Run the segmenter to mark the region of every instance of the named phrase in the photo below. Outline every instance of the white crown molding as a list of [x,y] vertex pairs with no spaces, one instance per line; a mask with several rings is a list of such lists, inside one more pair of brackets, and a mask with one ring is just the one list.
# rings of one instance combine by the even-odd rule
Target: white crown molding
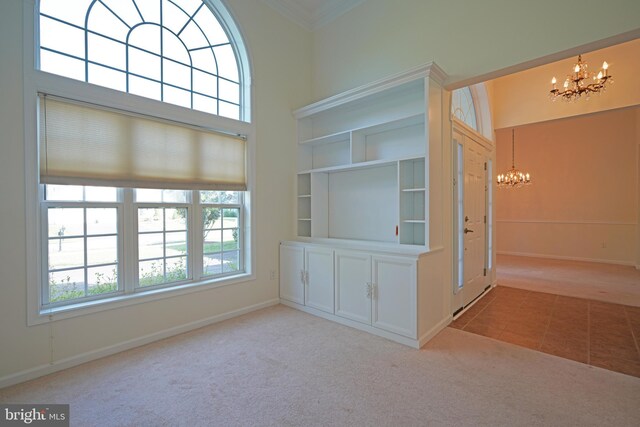
[[293,113],[297,120],[349,102],[354,101],[399,85],[422,78],[429,78],[439,85],[443,84],[447,77],[446,73],[434,61],[408,70],[338,94],[306,106],[294,111]]
[[307,30],[312,32],[327,24],[365,1],[366,0],[262,0],[275,10],[287,18],[295,22]]

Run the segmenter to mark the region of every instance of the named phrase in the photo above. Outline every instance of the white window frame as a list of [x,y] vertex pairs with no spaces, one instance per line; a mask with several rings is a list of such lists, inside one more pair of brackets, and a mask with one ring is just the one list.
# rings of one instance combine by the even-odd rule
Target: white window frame
[[[27,322],[29,326],[161,299],[255,280],[254,265],[255,254],[254,235],[256,213],[253,204],[255,181],[255,124],[214,115],[90,84],[38,70],[37,30],[38,26],[37,0],[23,0],[23,47],[25,168],[27,279]],[[43,263],[45,259],[42,252],[44,244],[41,230],[42,218],[40,203],[43,198],[44,185],[39,183],[38,145],[38,92],[84,102],[204,128],[245,135],[247,139],[247,190],[244,201],[243,236],[245,273],[234,276],[206,280],[111,297],[43,310],[41,296]],[[232,41],[241,47],[241,58],[244,62],[244,67],[240,67],[241,77],[244,89],[243,96],[244,117],[248,120],[250,106],[254,104],[249,99],[253,91],[248,73],[250,64],[247,50],[237,36]],[[124,222],[124,239],[133,238],[134,224]],[[221,24],[228,25],[227,19],[233,19],[224,7],[217,10],[221,15]],[[216,4],[217,0],[206,0]]]

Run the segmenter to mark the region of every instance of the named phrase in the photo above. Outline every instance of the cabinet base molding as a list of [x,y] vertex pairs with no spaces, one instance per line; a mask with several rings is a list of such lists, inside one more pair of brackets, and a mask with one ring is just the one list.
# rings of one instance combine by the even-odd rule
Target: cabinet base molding
[[[413,348],[418,349],[434,336],[451,321],[451,318],[446,319],[418,340],[406,337],[389,332],[358,322],[354,321],[306,306],[282,299],[280,299],[280,303],[284,305],[304,312],[319,317],[375,335]],[[444,325],[440,327],[441,323]]]

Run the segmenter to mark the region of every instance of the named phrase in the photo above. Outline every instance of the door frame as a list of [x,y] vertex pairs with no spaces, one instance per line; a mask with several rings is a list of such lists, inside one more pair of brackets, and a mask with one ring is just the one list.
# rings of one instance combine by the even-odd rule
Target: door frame
[[[495,163],[495,143],[453,116],[451,120],[452,125],[451,132],[451,151],[453,184],[452,211],[453,215],[452,222],[452,240],[453,244],[452,257],[452,301],[451,311],[453,315],[464,308],[463,287],[464,257],[460,260],[461,243],[460,238],[464,224],[461,220],[464,212],[460,212],[460,203],[464,204],[464,178],[463,169],[459,166],[464,164],[464,150],[465,144],[472,143],[484,148],[484,160],[487,165],[485,189],[485,213],[487,220],[485,224],[485,258],[484,262],[487,274],[485,286],[493,286],[495,281],[495,246],[494,205],[495,184],[492,176]],[[460,157],[459,146],[463,149]],[[463,180],[458,179],[461,172]]]

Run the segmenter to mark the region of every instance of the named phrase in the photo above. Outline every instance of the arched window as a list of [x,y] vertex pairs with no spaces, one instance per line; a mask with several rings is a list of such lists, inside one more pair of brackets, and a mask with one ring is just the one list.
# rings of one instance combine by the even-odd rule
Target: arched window
[[453,91],[452,96],[452,103],[451,107],[453,115],[473,129],[479,131],[477,120],[475,103],[471,91],[469,87],[464,87]]
[[40,44],[39,57],[41,70],[98,85],[189,108],[239,120],[247,120],[246,107],[247,89],[243,80],[247,78],[244,48],[232,22],[225,21],[210,1],[188,0],[41,0],[39,22]]
[[55,318],[64,318],[128,304],[169,291],[175,294],[190,292],[196,287],[213,287],[243,281],[252,274],[251,197],[250,170],[254,135],[250,120],[250,80],[248,56],[238,30],[220,0],[39,0],[30,21],[36,24],[33,42],[35,63],[25,71],[26,112],[25,140],[39,143],[26,145],[27,172],[34,177],[27,189],[27,200],[33,201],[33,216],[29,218],[29,229],[38,230],[28,247],[37,275],[30,289],[30,322],[37,324]]

